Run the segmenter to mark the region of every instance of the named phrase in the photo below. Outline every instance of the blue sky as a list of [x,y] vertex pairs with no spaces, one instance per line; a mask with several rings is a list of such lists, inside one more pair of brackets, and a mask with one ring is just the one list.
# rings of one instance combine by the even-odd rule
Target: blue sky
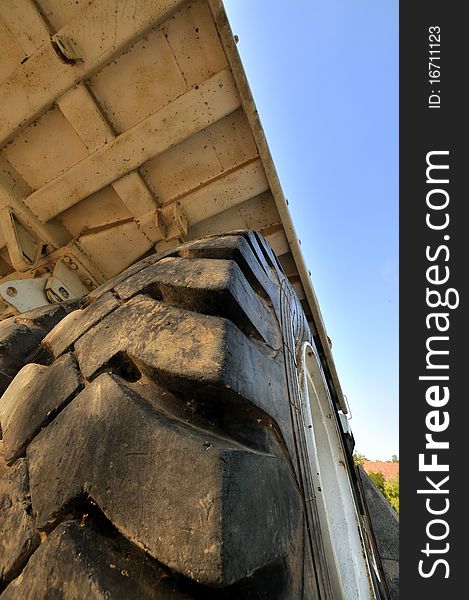
[[353,413],[352,426],[358,451],[376,459],[389,459],[398,450],[398,0],[295,0],[289,3],[278,0],[224,0],[233,31],[240,38],[238,46],[297,231],[330,337],[340,379]]

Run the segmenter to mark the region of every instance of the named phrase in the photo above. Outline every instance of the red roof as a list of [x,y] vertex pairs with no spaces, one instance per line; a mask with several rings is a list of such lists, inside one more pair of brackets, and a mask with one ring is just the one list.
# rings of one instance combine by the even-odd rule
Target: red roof
[[399,462],[393,462],[371,461],[364,461],[363,466],[364,470],[368,473],[373,472],[382,473],[385,479],[392,479],[399,475]]

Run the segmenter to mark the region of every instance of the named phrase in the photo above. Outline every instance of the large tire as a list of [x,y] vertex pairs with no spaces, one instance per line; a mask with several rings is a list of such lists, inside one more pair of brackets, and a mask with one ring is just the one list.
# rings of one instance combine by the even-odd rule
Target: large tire
[[[76,598],[265,598],[282,600],[320,597],[321,583],[316,583],[305,518],[305,508],[292,414],[291,384],[284,352],[291,352],[281,328],[281,291],[288,284],[269,248],[258,234],[249,232],[207,238],[145,259],[87,296],[79,309],[64,317],[42,340],[42,348],[51,355],[50,365],[28,364],[15,377],[0,401],[4,462],[0,469],[0,572],[4,589],[1,599]],[[295,318],[305,339],[312,337],[297,303]]]
[[49,358],[48,354],[41,345],[41,341],[45,336],[64,316],[77,307],[77,301],[43,307],[15,317],[11,317],[0,322],[0,394],[2,394],[22,367],[31,362],[47,362]]

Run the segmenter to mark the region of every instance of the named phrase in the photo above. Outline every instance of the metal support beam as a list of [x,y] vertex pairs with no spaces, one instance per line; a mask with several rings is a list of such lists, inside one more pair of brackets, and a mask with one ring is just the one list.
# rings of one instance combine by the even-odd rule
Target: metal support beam
[[145,162],[234,111],[239,107],[240,101],[231,74],[227,69],[211,77],[198,87],[192,89],[139,123],[73,166],[66,172],[29,196],[25,202],[41,222],[46,222],[86,197],[139,167]]

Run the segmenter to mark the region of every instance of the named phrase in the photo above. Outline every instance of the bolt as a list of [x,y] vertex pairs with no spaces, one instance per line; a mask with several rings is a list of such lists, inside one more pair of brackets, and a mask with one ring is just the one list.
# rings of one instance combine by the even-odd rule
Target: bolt
[[70,267],[73,270],[77,270],[78,268],[77,264],[76,263],[72,263],[71,262]]
[[65,261],[63,262],[69,263],[71,262],[71,258],[69,256],[65,256],[63,260]]
[[88,279],[85,279],[84,282],[86,286],[91,286],[92,284],[92,280]]
[[7,288],[6,293],[11,297],[15,297],[17,294],[17,289],[14,287],[11,286]]

